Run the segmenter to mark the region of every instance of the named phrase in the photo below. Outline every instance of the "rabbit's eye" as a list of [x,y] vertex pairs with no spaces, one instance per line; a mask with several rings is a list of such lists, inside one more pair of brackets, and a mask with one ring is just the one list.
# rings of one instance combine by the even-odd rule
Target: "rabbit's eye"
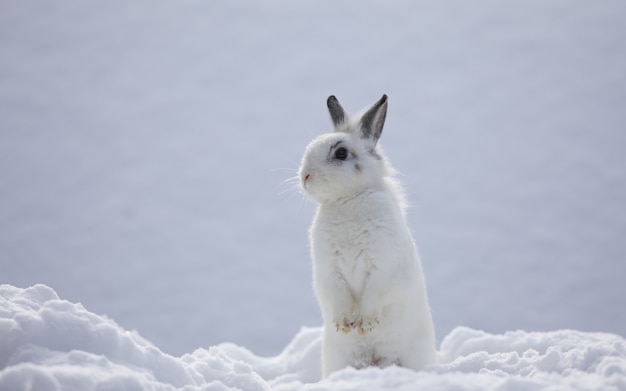
[[334,154],[334,157],[339,160],[346,160],[348,156],[348,152],[347,148],[343,147],[338,147],[340,148],[337,148]]

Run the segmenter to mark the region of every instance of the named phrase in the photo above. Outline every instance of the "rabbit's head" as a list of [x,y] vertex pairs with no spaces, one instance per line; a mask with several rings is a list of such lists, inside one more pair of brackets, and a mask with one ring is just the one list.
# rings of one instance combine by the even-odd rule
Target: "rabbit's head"
[[379,138],[382,132],[387,110],[387,96],[383,95],[381,99],[365,112],[352,118],[348,116],[335,97],[331,96],[327,99],[327,104],[334,127],[334,132],[321,135],[310,143],[306,149],[299,172],[301,186],[304,192],[314,200],[320,203],[337,201],[350,198],[369,190],[378,190],[384,188],[384,178],[391,175],[391,170],[377,144]]

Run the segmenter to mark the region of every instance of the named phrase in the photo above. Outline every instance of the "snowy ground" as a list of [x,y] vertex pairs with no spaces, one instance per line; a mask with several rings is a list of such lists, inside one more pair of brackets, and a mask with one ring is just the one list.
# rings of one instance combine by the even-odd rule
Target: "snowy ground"
[[420,373],[395,367],[383,369],[374,368],[358,371],[350,368],[337,372],[320,383],[320,360],[321,328],[303,328],[280,355],[273,357],[258,357],[245,348],[232,344],[223,344],[176,357],[165,354],[134,332],[125,331],[113,321],[87,311],[82,305],[59,299],[51,288],[39,284],[25,290],[2,284],[0,291],[0,389],[42,391],[69,390],[218,390],[237,389],[249,391],[258,390],[414,390],[418,389],[459,390],[626,390],[626,340],[616,335],[604,333],[586,333],[570,330],[531,333],[519,331],[496,335],[463,327],[455,328],[441,343],[440,363]]
[[[312,292],[306,233],[314,208],[281,181],[294,175],[306,143],[331,126],[324,104],[328,94],[336,94],[347,109],[359,110],[387,92],[391,100],[382,144],[406,185],[412,206],[408,216],[421,252],[439,341],[451,343],[462,333],[475,334],[487,340],[511,337],[504,331],[521,329],[521,340],[559,337],[529,332],[568,329],[626,334],[626,207],[626,23],[626,2],[615,0],[580,0],[336,2],[302,1],[132,1],[0,1],[0,282],[23,288],[39,283],[52,287],[61,297],[115,320],[123,329],[135,330],[168,355],[180,355],[228,341],[262,355],[277,355],[303,326],[314,327],[294,340],[309,347],[321,322]],[[458,353],[486,364],[494,350],[484,356]],[[493,335],[455,328],[459,326],[485,330]],[[572,338],[595,339],[593,335],[574,333]],[[433,374],[412,375],[431,382]],[[548,352],[533,347],[542,359]],[[348,371],[336,380],[355,375]],[[63,360],[53,353],[48,360]]]

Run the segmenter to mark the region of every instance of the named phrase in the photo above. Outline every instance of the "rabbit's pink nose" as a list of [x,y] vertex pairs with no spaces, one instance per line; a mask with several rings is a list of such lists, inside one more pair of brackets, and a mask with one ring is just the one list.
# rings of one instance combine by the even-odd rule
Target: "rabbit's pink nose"
[[309,179],[310,175],[309,173],[308,173],[304,175],[303,178],[303,182],[305,182]]

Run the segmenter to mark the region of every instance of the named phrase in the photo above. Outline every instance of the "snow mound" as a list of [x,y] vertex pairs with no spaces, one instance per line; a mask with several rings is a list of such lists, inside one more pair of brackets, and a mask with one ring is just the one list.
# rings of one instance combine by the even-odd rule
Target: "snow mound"
[[421,373],[397,367],[356,370],[347,368],[320,382],[320,362],[321,328],[303,328],[279,356],[259,357],[243,347],[232,344],[223,344],[176,357],[167,355],[135,332],[124,330],[111,319],[91,313],[79,304],[60,299],[54,290],[44,285],[36,285],[26,289],[0,285],[0,390],[160,390],[357,390],[368,389],[391,390],[437,389],[472,390],[564,389],[595,390],[626,390],[626,340],[620,336],[603,333],[587,333],[571,330],[548,332],[517,331],[496,335],[463,327],[456,328],[441,342],[440,363]]

